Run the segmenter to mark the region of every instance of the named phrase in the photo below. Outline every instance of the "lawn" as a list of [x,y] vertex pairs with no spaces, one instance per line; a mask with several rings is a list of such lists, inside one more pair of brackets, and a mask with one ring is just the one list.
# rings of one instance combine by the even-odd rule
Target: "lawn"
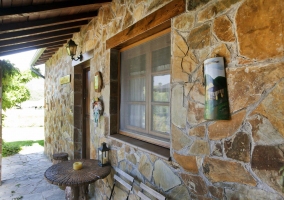
[[28,141],[22,141],[8,142],[4,142],[3,140],[2,149],[2,153],[3,157],[5,157],[13,155],[18,153],[23,147],[27,146],[31,146],[35,143],[37,143],[42,146],[44,146],[44,140],[34,140],[36,141],[30,140],[26,140]]

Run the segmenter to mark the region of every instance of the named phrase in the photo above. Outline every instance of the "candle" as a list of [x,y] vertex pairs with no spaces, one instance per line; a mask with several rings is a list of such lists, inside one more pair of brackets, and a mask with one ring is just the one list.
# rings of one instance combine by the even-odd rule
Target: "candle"
[[78,170],[82,169],[82,162],[74,162],[73,164],[73,168],[74,170]]
[[106,159],[108,158],[103,158],[103,164],[106,164],[108,160]]

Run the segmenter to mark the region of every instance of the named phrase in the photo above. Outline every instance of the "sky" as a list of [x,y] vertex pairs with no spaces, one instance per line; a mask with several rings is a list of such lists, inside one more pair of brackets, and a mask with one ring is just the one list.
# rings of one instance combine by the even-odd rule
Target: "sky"
[[[32,51],[28,51],[20,53],[10,55],[6,56],[0,57],[0,60],[8,60],[12,63],[15,64],[15,68],[16,67],[22,71],[24,71],[30,68],[30,64],[34,55],[36,51],[37,50],[30,50]],[[41,71],[41,73],[43,69],[41,64],[36,68],[40,67]]]

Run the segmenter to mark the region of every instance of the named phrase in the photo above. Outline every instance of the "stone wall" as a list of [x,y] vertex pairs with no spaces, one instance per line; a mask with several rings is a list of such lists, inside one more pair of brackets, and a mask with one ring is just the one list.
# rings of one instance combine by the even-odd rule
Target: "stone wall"
[[[91,123],[91,158],[96,158],[96,150],[101,142],[106,141],[111,148],[111,163],[113,167],[118,167],[135,177],[134,192],[129,199],[137,199],[138,185],[141,181],[164,194],[170,199],[283,199],[278,171],[284,164],[283,152],[284,148],[284,70],[283,49],[284,41],[283,13],[284,3],[280,0],[270,1],[264,0],[188,0],[186,4],[187,11],[172,19],[172,44],[171,147],[172,161],[166,161],[154,155],[107,137],[113,130],[111,116],[116,114],[115,98],[117,94],[111,85],[117,82],[110,69],[110,53],[116,53],[105,49],[106,40],[169,2],[169,0],[115,0],[110,4],[100,9],[98,16],[73,37],[76,43],[81,45],[83,53],[94,48],[94,57],[90,60],[92,83],[96,71],[102,71],[104,84],[101,93],[91,92],[91,99],[98,97],[103,100],[105,108],[98,127]],[[74,152],[74,104],[74,84],[59,85],[58,78],[75,72],[63,47],[46,64],[46,97],[45,131],[46,136],[45,151],[49,156],[56,151],[67,151],[73,158]],[[217,54],[224,57],[226,65],[226,73],[228,85],[231,121],[207,121],[203,118],[205,94],[202,69],[204,60]],[[90,193],[98,199],[106,199],[110,194],[114,170],[106,179],[97,181],[90,189]],[[126,192],[116,187],[115,199],[125,199]]]

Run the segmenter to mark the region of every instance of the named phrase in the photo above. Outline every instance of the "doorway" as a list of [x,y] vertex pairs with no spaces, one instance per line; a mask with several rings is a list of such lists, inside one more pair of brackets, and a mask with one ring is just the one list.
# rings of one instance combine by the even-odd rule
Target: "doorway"
[[90,159],[90,67],[88,67],[83,69],[83,85],[82,83],[83,89],[83,150],[83,158]]

